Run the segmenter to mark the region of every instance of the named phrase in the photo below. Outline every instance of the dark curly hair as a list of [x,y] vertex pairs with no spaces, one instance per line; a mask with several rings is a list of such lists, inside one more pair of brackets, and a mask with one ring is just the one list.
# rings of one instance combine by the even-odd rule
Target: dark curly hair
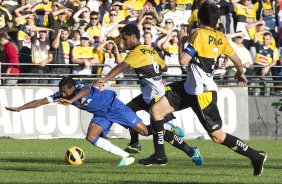
[[66,76],[62,78],[59,83],[59,89],[60,89],[65,86],[67,86],[68,90],[69,89],[76,85],[75,80],[73,80],[70,76]]
[[218,21],[220,14],[219,9],[215,3],[210,3],[206,1],[201,5],[201,6],[198,12],[198,17],[200,21],[203,25],[211,27],[215,29],[218,22]]
[[122,28],[120,32],[122,34],[124,33],[126,35],[135,35],[139,40],[140,36],[140,32],[137,26],[133,24],[128,24]]

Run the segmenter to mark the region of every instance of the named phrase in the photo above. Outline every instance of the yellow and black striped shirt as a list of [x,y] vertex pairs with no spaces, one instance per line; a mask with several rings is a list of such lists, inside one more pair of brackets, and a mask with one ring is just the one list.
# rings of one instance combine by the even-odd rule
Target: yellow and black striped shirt
[[191,43],[194,49],[197,53],[197,57],[200,62],[194,61],[201,68],[206,72],[208,73],[212,73],[214,64],[215,64],[220,56],[220,55],[224,55],[231,56],[235,54],[235,50],[231,47],[226,38],[221,32],[215,30],[215,31],[207,29],[199,29],[194,32],[194,33],[192,37]]

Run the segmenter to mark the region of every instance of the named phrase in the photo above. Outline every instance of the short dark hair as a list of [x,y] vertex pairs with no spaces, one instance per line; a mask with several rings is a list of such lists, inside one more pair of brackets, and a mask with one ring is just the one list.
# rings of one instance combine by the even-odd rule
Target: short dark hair
[[90,16],[96,16],[94,15],[99,16],[99,13],[96,11],[91,11],[90,14]]
[[218,24],[219,14],[219,9],[216,4],[212,3],[208,3],[206,0],[201,6],[198,12],[198,17],[200,21],[203,25],[208,26],[212,28],[216,28],[217,22]]
[[10,40],[9,39],[9,38],[7,34],[2,32],[1,34],[0,32],[0,39]]
[[146,12],[143,14],[143,18],[145,16],[152,16],[154,19],[155,17],[154,13],[150,11],[151,12]]
[[106,41],[110,41],[109,40],[115,41],[116,40],[112,37],[107,37]]
[[69,89],[76,85],[75,81],[69,76],[66,76],[62,78],[59,83],[59,89],[60,89],[65,86]]
[[120,32],[121,33],[125,33],[127,35],[135,35],[139,40],[140,36],[140,32],[138,28],[135,24],[128,24],[122,28]]
[[263,35],[263,37],[268,36],[272,37],[272,34],[269,32],[265,32]]
[[118,13],[117,10],[113,9],[109,10],[109,15],[111,11],[112,13],[114,10],[117,14]]
[[143,34],[143,38],[145,35],[150,35],[152,39],[153,36],[151,32],[146,32]]
[[63,26],[60,28],[64,31],[70,32],[70,30],[67,26]]

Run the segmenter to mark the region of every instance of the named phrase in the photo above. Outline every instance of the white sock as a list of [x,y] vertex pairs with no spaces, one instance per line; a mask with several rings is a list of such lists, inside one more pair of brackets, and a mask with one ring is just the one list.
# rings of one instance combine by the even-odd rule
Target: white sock
[[107,140],[103,138],[99,137],[99,138],[95,144],[98,147],[106,151],[115,155],[116,155],[120,156],[124,158],[124,157],[128,157],[129,155],[130,154],[126,152],[118,147],[114,145],[110,142]]

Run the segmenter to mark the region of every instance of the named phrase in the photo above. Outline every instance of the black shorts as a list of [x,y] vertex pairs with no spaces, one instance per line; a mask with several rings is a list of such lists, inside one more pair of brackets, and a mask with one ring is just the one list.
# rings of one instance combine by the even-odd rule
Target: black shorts
[[199,120],[205,129],[208,133],[211,133],[222,128],[222,120],[219,113],[217,105],[217,93],[214,91],[206,92],[202,94],[198,95],[191,95],[185,92],[184,85],[185,80],[180,82],[174,83],[170,85],[171,89],[166,95],[167,98],[170,104],[174,109],[176,111],[182,110],[191,107],[196,114]]
[[[148,104],[145,102],[142,96],[142,94],[139,95],[126,104],[129,107],[135,112],[142,110],[144,110],[149,113],[150,108],[160,99],[154,99]],[[175,119],[175,117],[172,113],[170,114],[169,114],[164,118],[166,121],[167,122],[173,120],[171,119]]]

